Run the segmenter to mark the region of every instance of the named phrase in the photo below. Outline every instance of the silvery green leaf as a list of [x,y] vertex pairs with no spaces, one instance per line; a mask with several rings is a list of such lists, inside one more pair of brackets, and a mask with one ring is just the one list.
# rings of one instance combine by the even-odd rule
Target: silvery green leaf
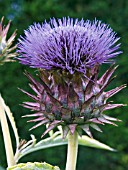
[[15,136],[17,148],[19,145],[19,137],[16,125],[13,115],[9,107],[5,104],[4,100],[0,94],[0,98],[5,111],[8,117],[10,122]]
[[79,137],[78,142],[79,140],[79,145],[81,145],[95,148],[100,149],[102,149],[112,151],[116,151],[116,150],[103,143],[99,142],[99,141],[89,137],[85,135],[81,136],[83,137]]
[[[17,158],[16,162],[21,158],[26,155],[32,152],[52,147],[64,145],[68,143],[68,139],[67,138],[63,139],[62,140],[62,135],[58,135],[58,136],[53,137],[49,137],[45,139],[44,139],[39,142],[35,144],[32,144],[28,146],[22,150],[20,152],[18,157]],[[78,138],[79,145],[82,145],[87,147],[91,147],[95,148],[108,150],[111,151],[115,151],[115,150],[107,145],[100,142],[99,141],[89,137],[85,135],[82,135],[84,136]]]
[[27,163],[21,163],[16,165],[12,167],[7,168],[7,170],[60,170],[59,167],[55,166],[54,167],[51,165],[44,162],[44,163],[35,162],[33,163],[29,162]]

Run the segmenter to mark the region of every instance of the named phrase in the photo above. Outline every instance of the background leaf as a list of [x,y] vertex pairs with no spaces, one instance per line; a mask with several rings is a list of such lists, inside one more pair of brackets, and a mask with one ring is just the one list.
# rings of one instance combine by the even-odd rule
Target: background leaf
[[0,166],[0,170],[6,170],[1,166]]
[[27,162],[29,163],[24,163],[18,164],[12,167],[6,169],[9,170],[60,170],[57,166],[53,167],[53,166],[44,162],[45,163],[33,162],[35,163]]

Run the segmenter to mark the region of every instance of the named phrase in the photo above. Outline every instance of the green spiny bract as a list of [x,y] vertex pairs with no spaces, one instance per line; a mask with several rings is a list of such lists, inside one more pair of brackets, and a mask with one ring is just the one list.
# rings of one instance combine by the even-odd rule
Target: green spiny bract
[[26,71],[26,75],[31,82],[30,86],[36,94],[36,95],[31,94],[23,90],[22,91],[32,98],[35,102],[24,102],[23,106],[37,112],[33,114],[27,115],[25,117],[33,117],[35,118],[29,121],[38,123],[33,127],[31,129],[35,128],[44,124],[49,124],[48,128],[45,131],[42,136],[43,136],[51,130],[57,126],[61,125],[63,130],[63,137],[65,138],[69,131],[74,135],[75,129],[81,136],[83,129],[91,138],[92,136],[90,129],[91,127],[101,132],[101,130],[98,125],[101,124],[101,125],[108,124],[117,125],[112,121],[120,121],[117,119],[103,114],[103,111],[119,107],[124,106],[123,104],[113,104],[107,100],[121,90],[127,86],[123,85],[121,86],[106,92],[104,91],[106,88],[114,78],[110,78],[114,72],[116,68],[112,65],[103,75],[101,78],[98,78],[99,66],[96,66],[88,72],[86,77],[82,74],[77,73],[72,75],[68,73],[64,72],[56,71],[48,72],[40,69],[40,75],[38,75],[40,81],[38,81],[34,78],[28,73]]
[[0,24],[0,65],[4,63],[5,62],[15,61],[11,59],[17,55],[15,54],[17,53],[13,52],[16,48],[16,46],[13,46],[12,48],[12,44],[16,36],[16,31],[14,31],[14,32],[8,40],[6,40],[8,31],[10,26],[10,20],[5,28],[3,25],[3,21],[4,17],[2,17]]

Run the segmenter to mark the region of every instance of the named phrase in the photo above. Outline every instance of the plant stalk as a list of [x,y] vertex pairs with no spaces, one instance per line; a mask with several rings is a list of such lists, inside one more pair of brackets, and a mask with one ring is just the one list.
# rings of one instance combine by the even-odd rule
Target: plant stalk
[[68,146],[67,157],[66,170],[76,170],[77,155],[78,153],[78,135],[76,131],[74,134],[71,134],[71,131],[68,136]]
[[8,125],[6,116],[2,102],[2,99],[0,94],[0,118],[2,130],[4,141],[5,148],[7,161],[8,167],[15,165],[14,154],[13,152],[11,139]]

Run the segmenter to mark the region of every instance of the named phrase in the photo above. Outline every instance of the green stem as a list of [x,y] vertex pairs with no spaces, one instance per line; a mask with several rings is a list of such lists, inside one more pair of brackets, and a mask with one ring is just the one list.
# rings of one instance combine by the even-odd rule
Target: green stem
[[13,152],[11,139],[8,125],[6,116],[3,105],[1,95],[0,97],[0,118],[2,130],[4,141],[5,148],[6,152],[7,161],[8,167],[15,165],[14,155]]
[[76,131],[73,135],[70,133],[69,132],[68,139],[68,148],[67,157],[66,170],[76,170],[77,155],[78,151],[78,135]]

